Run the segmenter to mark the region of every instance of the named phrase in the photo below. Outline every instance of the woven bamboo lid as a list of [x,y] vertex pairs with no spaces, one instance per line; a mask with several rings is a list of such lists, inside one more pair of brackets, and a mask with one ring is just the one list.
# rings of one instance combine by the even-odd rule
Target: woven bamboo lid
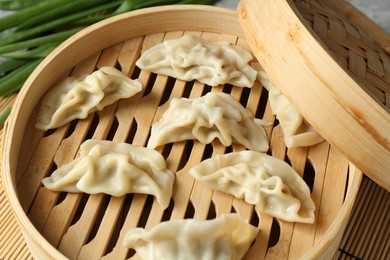
[[274,82],[318,132],[378,184],[390,192],[390,58],[386,50],[374,41],[369,34],[349,23],[343,16],[316,0],[242,0],[238,8],[240,21],[248,42],[257,58]]

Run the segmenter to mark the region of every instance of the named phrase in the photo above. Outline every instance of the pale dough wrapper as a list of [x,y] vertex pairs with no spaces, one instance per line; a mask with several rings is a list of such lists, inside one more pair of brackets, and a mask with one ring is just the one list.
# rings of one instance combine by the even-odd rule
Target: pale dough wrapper
[[170,170],[166,168],[165,160],[161,154],[154,150],[136,146],[125,143],[118,143],[110,141],[92,140],[86,140],[80,147],[80,152],[79,157],[69,163],[62,166],[55,170],[52,175],[43,179],[42,182],[45,187],[51,190],[69,192],[82,192],[90,194],[105,193],[114,196],[119,197],[129,193],[137,193],[150,194],[155,196],[159,204],[164,208],[168,208],[171,198],[174,180],[174,175]]
[[258,233],[258,228],[242,221],[236,212],[231,214],[224,215],[212,220],[196,220],[192,219],[176,220],[172,220],[160,223],[148,231],[141,228],[135,228],[128,231],[123,241],[123,246],[135,249],[142,259],[187,260],[196,260],[200,259],[207,260],[240,260],[248,250]]
[[262,125],[262,121],[256,118],[237,101],[231,95],[224,93],[215,93],[211,92],[202,97],[191,99],[184,98],[178,99],[172,99],[167,109],[160,120],[152,126],[150,138],[148,142],[148,148],[152,148],[169,143],[186,140],[198,140],[202,143],[206,144],[211,143],[214,139],[218,139],[224,146],[229,146],[233,144],[240,144],[249,149],[260,151],[267,151],[269,147],[265,131]]
[[279,121],[283,132],[286,146],[289,148],[304,146],[310,146],[324,141],[323,137],[314,130],[302,116],[293,106],[288,100],[281,92],[271,80],[268,75],[264,71],[260,70],[258,74],[258,79],[262,84],[269,92],[269,99],[271,108],[273,113]]
[[289,165],[285,162],[281,160],[263,153],[252,151],[242,151],[217,156],[203,161],[189,170],[189,174],[197,180],[206,184],[215,189],[235,196],[240,199],[244,199],[247,203],[255,205],[260,211],[283,220],[295,222],[310,223],[314,223],[314,217],[315,205],[310,195],[310,189],[298,173]]
[[69,76],[48,91],[41,101],[37,116],[36,127],[41,130],[46,130],[59,127],[75,119],[84,119],[91,113],[102,109],[107,106],[112,104],[120,99],[131,97],[142,90],[142,84],[137,80],[133,80],[120,71],[113,67],[105,66],[89,75],[85,75],[79,78]]
[[185,35],[179,39],[167,40],[154,46],[143,53],[136,63],[138,67],[144,70],[153,72],[153,73],[166,75],[186,81],[196,80],[210,86],[216,86],[222,84],[229,84],[240,87],[252,87],[256,78],[257,72],[248,63],[254,58],[248,51],[241,47],[225,42],[211,42],[192,35]]

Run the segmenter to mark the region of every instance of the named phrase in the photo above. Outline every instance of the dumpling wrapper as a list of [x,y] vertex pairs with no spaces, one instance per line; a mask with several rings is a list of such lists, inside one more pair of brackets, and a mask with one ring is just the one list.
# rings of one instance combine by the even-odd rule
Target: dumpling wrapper
[[260,70],[258,74],[259,80],[262,84],[269,92],[269,98],[270,104],[273,114],[275,114],[277,119],[278,119],[282,129],[285,141],[286,146],[289,148],[305,146],[310,146],[324,141],[323,137],[315,131],[295,108],[282,93],[271,80],[268,75],[264,71]]
[[169,107],[165,112],[159,122],[155,123],[152,127],[151,134],[147,147],[152,148],[169,143],[186,140],[198,140],[202,143],[206,144],[211,143],[214,139],[218,139],[223,145],[228,146],[234,143],[242,145],[249,149],[260,151],[267,151],[269,147],[265,131],[262,125],[264,124],[261,120],[256,118],[237,101],[231,95],[224,93],[215,93],[211,92],[202,97],[191,99],[184,98],[171,100]]
[[141,228],[130,229],[123,240],[123,246],[135,249],[142,259],[154,259],[175,260],[179,259],[194,260],[202,259],[223,260],[240,260],[249,249],[251,244],[258,234],[258,228],[242,221],[236,212],[231,214],[224,215],[212,220],[196,220],[192,219],[176,220],[172,220],[160,223],[148,231]]
[[252,87],[256,78],[257,72],[248,63],[254,58],[248,51],[241,47],[225,42],[211,42],[192,35],[185,35],[179,39],[167,40],[154,46],[143,53],[136,63],[138,67],[144,70],[153,72],[153,73],[166,75],[186,81],[198,80],[200,82],[212,86],[216,86],[222,84],[229,84],[240,87]]
[[125,143],[118,143],[109,141],[93,140],[86,140],[80,147],[80,153],[79,157],[69,163],[62,166],[55,170],[51,176],[47,177],[42,180],[43,185],[50,190],[68,192],[82,192],[90,194],[105,193],[114,196],[119,197],[129,193],[136,193],[151,194],[155,196],[159,204],[165,209],[169,206],[174,180],[174,175],[170,170],[166,168],[165,160],[161,154],[154,150],[136,146]]
[[289,165],[285,162],[281,160],[263,153],[252,151],[242,151],[217,156],[203,161],[189,170],[189,174],[199,181],[215,189],[232,195],[240,199],[244,199],[247,203],[255,205],[259,211],[286,221],[308,223],[314,223],[314,217],[315,205],[310,195],[310,189],[298,173]]
[[105,66],[89,75],[85,75],[79,78],[69,76],[48,91],[41,101],[39,110],[37,115],[36,128],[42,130],[46,130],[59,127],[75,119],[85,119],[89,114],[102,109],[107,106],[112,104],[120,99],[131,97],[142,90],[142,84],[137,80],[133,80],[120,71],[113,67]]

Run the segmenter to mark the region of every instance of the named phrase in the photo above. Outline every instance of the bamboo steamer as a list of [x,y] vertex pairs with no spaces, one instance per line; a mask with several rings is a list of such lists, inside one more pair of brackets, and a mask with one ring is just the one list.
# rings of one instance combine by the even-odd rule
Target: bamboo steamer
[[[231,94],[259,118],[274,121],[267,99],[267,93],[258,82],[251,90],[227,86],[211,88],[196,82],[188,83],[140,70],[133,65],[142,52],[165,39],[179,38],[188,32],[213,41],[225,40],[249,49],[240,26],[236,12],[220,8],[207,6],[180,6],[176,5],[139,10],[114,17],[85,29],[72,37],[52,52],[30,76],[18,97],[10,118],[5,125],[3,163],[4,180],[6,191],[29,248],[36,259],[117,259],[138,258],[134,251],[122,248],[122,238],[128,229],[135,226],[149,228],[162,221],[184,218],[211,219],[219,215],[234,211],[252,224],[260,227],[259,235],[245,257],[247,259],[328,258],[333,256],[338,246],[358,191],[362,175],[361,171],[333,146],[326,142],[311,147],[286,149],[280,127],[276,122],[266,129],[270,142],[270,154],[289,162],[310,186],[316,207],[316,220],[314,224],[287,223],[260,213],[253,207],[228,195],[210,189],[194,180],[187,173],[188,169],[203,159],[226,151],[220,144],[202,145],[196,142],[181,142],[165,146],[159,150],[166,158],[167,166],[177,175],[170,207],[164,211],[150,196],[133,194],[118,198],[104,195],[93,195],[52,192],[42,187],[41,180],[56,168],[72,160],[77,154],[79,146],[86,139],[93,138],[127,142],[139,145],[146,145],[151,124],[159,119],[168,101],[175,97],[198,97],[210,91],[223,91]],[[120,101],[82,120],[74,121],[53,131],[42,132],[34,128],[36,107],[43,94],[56,82],[68,75],[81,75],[106,65],[116,66],[132,78],[137,78],[145,85],[142,93],[130,99]],[[230,150],[239,150],[244,148],[234,145]]]

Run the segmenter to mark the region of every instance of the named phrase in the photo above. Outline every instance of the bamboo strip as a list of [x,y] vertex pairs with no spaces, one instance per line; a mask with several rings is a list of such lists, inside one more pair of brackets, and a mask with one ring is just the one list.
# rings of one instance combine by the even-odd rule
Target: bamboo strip
[[[19,235],[17,239],[14,240],[8,249],[5,250],[8,251],[8,254],[4,255],[4,259],[17,259],[19,254],[20,254],[24,246],[23,243],[24,239],[22,235],[19,232],[20,236]],[[1,259],[1,255],[0,257]]]
[[26,259],[24,260],[32,259],[32,257],[25,243],[24,238],[25,237],[21,237],[21,239],[15,243],[15,245],[14,249],[9,251],[8,255],[9,255],[8,259]]
[[[365,207],[369,204],[361,203],[356,203],[354,207],[353,212],[356,214],[352,214],[348,224],[344,233],[344,236],[341,242],[341,243],[340,247],[345,250],[349,252],[351,244],[353,242],[357,229],[356,227],[360,226],[361,219],[362,219],[364,215]],[[373,184],[363,177],[363,179],[360,190],[357,197],[357,201],[361,202],[365,200],[364,198],[365,198],[371,189],[372,188],[371,184]],[[372,198],[368,198],[369,201]]]
[[[316,238],[321,237],[327,230],[331,225],[333,221],[336,217],[342,205],[342,201],[336,199],[344,196],[347,176],[341,176],[343,172],[346,172],[348,168],[348,162],[335,148],[331,147],[327,164],[325,180],[324,179],[323,191],[320,204],[318,209],[319,213],[318,218],[321,222],[316,231]],[[334,174],[340,178],[332,178]],[[322,210],[323,208],[329,210]]]
[[[379,243],[376,243],[376,238],[380,238],[377,240],[382,241],[381,236],[385,239],[386,233],[386,220],[386,216],[389,216],[390,212],[390,199],[387,193],[387,200],[385,192],[382,197],[381,203],[377,204],[378,207],[376,211],[372,212],[375,217],[370,226],[372,235],[367,239],[367,243],[361,247],[362,258],[366,259],[370,257],[374,253],[379,251],[378,248]],[[388,219],[387,217],[387,221],[389,221]]]
[[[384,248],[384,250],[382,252],[381,259],[385,259],[384,260],[390,255],[390,239],[388,235],[387,240],[384,240],[383,244]],[[387,227],[388,229],[390,228],[388,227]]]
[[[294,259],[301,257],[306,252],[314,245],[314,225],[308,225],[300,223],[295,223],[293,229],[294,227],[294,232],[291,237],[291,241],[288,254],[289,258]],[[309,176],[305,176],[305,169],[307,167],[308,153],[309,148],[305,147],[300,148],[290,149],[288,151],[288,155],[293,166],[300,175],[307,178]],[[317,176],[311,176],[311,178],[317,178]],[[314,172],[310,173],[314,175]]]
[[13,215],[9,212],[9,213],[5,215],[3,221],[4,219],[3,224],[1,228],[1,232],[2,236],[0,237],[0,241],[1,243],[5,243],[8,237],[7,234],[12,234],[17,232],[11,232],[18,229],[16,221],[13,219]]
[[0,196],[0,215],[5,215],[10,213],[10,208],[9,208],[7,199],[4,193],[1,193]]
[[[356,231],[355,236],[360,237],[365,234],[367,229],[362,229],[361,226],[364,226],[369,227],[370,225],[373,214],[372,214],[374,206],[373,202],[377,200],[379,191],[379,189],[374,189],[371,193],[370,199],[371,203],[368,203],[367,207],[366,207],[364,212],[361,213],[365,216],[363,216],[359,225],[355,225],[355,227]],[[350,248],[351,252],[356,252],[356,254],[358,253],[360,245],[363,241],[357,239],[353,239],[355,240],[352,240],[351,246]]]
[[361,239],[357,240],[356,249],[353,251],[356,251],[355,255],[359,256],[363,256],[365,250],[369,249],[368,243],[372,240],[372,235],[375,230],[375,228],[373,228],[375,222],[379,224],[380,223],[378,219],[378,210],[382,208],[383,205],[384,207],[384,202],[383,200],[385,192],[383,189],[378,189],[376,193],[376,198],[370,203],[372,207],[371,210],[369,208],[370,215],[365,218],[366,222],[364,225],[367,228],[361,228],[361,235],[358,237],[363,237],[366,239]]
[[[291,235],[291,230],[287,224],[284,230],[282,225],[283,225],[282,221],[276,220],[274,218],[272,222],[266,222],[267,226],[261,225],[261,228],[267,230],[271,230],[273,222],[277,223],[281,230],[276,245],[272,246],[273,247],[268,248],[266,255],[266,259],[277,259],[286,258],[288,254],[287,252],[288,248],[287,249],[283,247],[283,243],[287,242],[288,244],[288,239]],[[272,136],[270,141],[270,145],[271,155],[275,157],[283,160],[286,156],[286,147],[284,143],[284,139],[280,124],[273,129]],[[265,214],[260,214],[260,217],[262,220]],[[267,237],[267,241],[262,242],[268,244],[269,242]]]
[[[385,222],[381,225],[380,226],[381,231],[379,235],[376,237],[375,241],[377,241],[372,251],[373,251],[372,256],[378,259],[385,259],[389,256],[390,250],[390,245],[389,247],[390,241],[390,237],[389,233],[390,227],[390,218],[387,217],[390,215],[390,210],[388,206],[387,209],[384,214],[385,218]],[[389,205],[390,198],[390,194],[388,193],[386,194],[387,200],[387,205]],[[379,187],[377,186],[377,188],[381,188]]]
[[18,240],[22,240],[23,239],[21,233],[19,233],[15,236],[13,236],[7,239],[4,244],[2,248],[4,248],[5,252],[12,252],[12,248]]
[[97,209],[97,212],[102,207],[104,194],[98,194],[96,195],[92,195],[89,197],[84,209],[85,212],[89,212],[91,214],[83,214],[80,218],[74,225],[70,226],[66,233],[64,235],[59,245],[59,250],[65,254],[68,258],[72,259],[76,259],[79,253],[81,248],[87,241],[88,237],[92,230],[91,224],[95,222],[98,214],[93,213],[93,209]]

